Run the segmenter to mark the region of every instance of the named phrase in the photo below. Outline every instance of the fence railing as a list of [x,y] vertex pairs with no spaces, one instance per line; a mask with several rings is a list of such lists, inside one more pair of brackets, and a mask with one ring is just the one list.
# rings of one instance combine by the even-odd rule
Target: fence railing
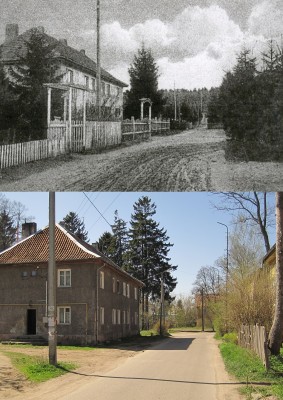
[[163,120],[155,118],[156,119],[148,120],[135,120],[133,116],[131,120],[124,120],[122,123],[122,135],[136,135],[146,133],[153,134],[159,132],[165,131],[169,131],[170,129],[170,120]]
[[47,139],[4,145],[0,145],[0,169],[6,168],[23,164],[30,162],[53,157],[71,152],[76,153],[86,150],[94,150],[104,148],[111,146],[119,145],[122,141],[121,122],[103,121],[88,121],[84,127],[82,123],[76,122],[72,124],[71,133],[68,125],[51,125],[48,129],[48,137]]
[[238,341],[240,346],[251,350],[255,352],[259,357],[262,361],[266,369],[269,369],[270,364],[269,359],[269,351],[267,345],[267,335],[266,330],[264,326],[254,325],[255,326],[242,325],[238,337]]

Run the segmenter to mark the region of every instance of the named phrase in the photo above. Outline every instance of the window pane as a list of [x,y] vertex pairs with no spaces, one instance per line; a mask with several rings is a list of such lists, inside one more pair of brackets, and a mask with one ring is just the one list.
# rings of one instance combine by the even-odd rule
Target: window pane
[[59,286],[64,286],[64,271],[60,271],[60,273]]
[[71,313],[70,308],[66,308],[65,311],[65,323],[68,324],[71,322]]
[[63,324],[64,322],[64,310],[63,308],[59,308],[59,323]]
[[66,286],[71,286],[71,271],[65,271],[66,281]]

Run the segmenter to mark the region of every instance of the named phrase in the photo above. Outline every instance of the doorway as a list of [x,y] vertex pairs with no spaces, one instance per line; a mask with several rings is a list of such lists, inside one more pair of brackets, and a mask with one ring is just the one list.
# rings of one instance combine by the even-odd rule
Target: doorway
[[36,309],[28,309],[27,312],[27,335],[35,335],[36,333]]

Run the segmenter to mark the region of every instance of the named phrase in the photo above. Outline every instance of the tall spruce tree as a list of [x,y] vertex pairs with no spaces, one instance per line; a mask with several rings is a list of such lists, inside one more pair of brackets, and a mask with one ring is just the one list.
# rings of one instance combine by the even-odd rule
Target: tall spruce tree
[[119,217],[117,209],[114,214],[114,223],[112,226],[113,237],[114,243],[114,251],[113,258],[112,258],[115,263],[122,268],[126,267],[125,266],[125,258],[128,246],[128,234],[127,225],[125,221]]
[[2,251],[8,248],[14,244],[16,237],[17,229],[18,228],[14,226],[14,222],[13,219],[7,211],[8,210],[2,210],[0,213],[0,251]]
[[84,222],[80,219],[76,213],[71,211],[66,215],[60,223],[63,227],[75,235],[80,239],[84,241],[88,241],[88,232],[86,231]]
[[169,263],[170,259],[168,254],[172,244],[168,242],[169,238],[165,230],[159,227],[159,224],[152,218],[156,213],[156,205],[146,196],[142,196],[134,205],[134,212],[131,216],[129,235],[129,243],[127,257],[127,271],[144,283],[142,290],[142,323],[145,328],[146,325],[145,316],[148,312],[148,304],[150,298],[154,300],[160,297],[161,285],[161,276],[163,273],[165,299],[171,300],[170,293],[173,291],[177,284],[176,278],[171,275],[172,271],[176,270],[177,266],[173,266]]
[[157,66],[151,51],[142,46],[142,47],[134,57],[133,62],[128,71],[130,76],[130,81],[131,89],[127,93],[125,99],[125,109],[124,113],[126,118],[130,118],[133,116],[136,118],[140,118],[141,103],[140,98],[150,98],[153,103],[152,110],[153,116],[158,116],[162,109],[163,102],[161,93],[158,89],[158,79],[159,75]]
[[17,96],[17,130],[21,139],[37,139],[45,137],[46,120],[47,112],[47,99],[46,90],[43,85],[45,83],[58,81],[60,77],[56,76],[57,62],[53,56],[53,52],[56,46],[55,42],[51,44],[47,40],[45,35],[39,29],[35,28],[31,30],[30,37],[25,42],[26,51],[24,56],[20,55],[20,63],[15,67],[11,67],[9,71],[10,83],[13,87],[14,92]]
[[107,257],[114,261],[115,249],[115,242],[114,237],[112,233],[106,231],[99,237],[98,242],[98,249]]
[[232,72],[227,72],[220,89],[220,103],[224,106],[222,111],[224,127],[229,136],[233,139],[247,140],[251,139],[255,139],[258,133],[257,128],[256,76],[256,59],[251,56],[251,52],[248,50],[243,50],[239,55],[237,59],[237,63]]

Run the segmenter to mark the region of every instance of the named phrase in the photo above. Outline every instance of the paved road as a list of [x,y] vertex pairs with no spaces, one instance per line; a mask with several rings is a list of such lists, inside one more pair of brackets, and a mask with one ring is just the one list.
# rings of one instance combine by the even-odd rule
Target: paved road
[[166,400],[237,400],[241,398],[237,391],[238,385],[232,382],[226,373],[218,347],[212,333],[179,333],[153,348],[127,360],[123,365],[102,376],[95,376],[92,381],[64,396],[58,395],[61,400],[91,400],[95,399],[112,400],[155,400],[159,399]]

